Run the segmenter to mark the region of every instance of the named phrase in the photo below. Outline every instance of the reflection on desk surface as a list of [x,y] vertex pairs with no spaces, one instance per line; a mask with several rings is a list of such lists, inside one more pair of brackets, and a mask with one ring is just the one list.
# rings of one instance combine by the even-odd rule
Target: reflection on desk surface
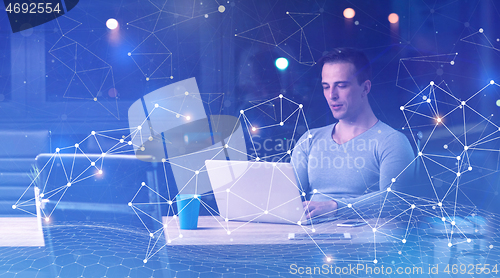
[[[220,245],[255,244],[315,244],[312,240],[317,242],[358,243],[370,243],[374,242],[381,243],[393,241],[395,237],[400,237],[404,232],[405,227],[398,228],[398,223],[387,219],[370,219],[366,220],[368,225],[353,227],[338,227],[336,223],[341,223],[346,220],[339,220],[317,224],[309,225],[298,225],[282,224],[260,223],[233,221],[224,221],[222,217],[200,216],[198,223],[198,229],[194,230],[183,230],[179,229],[178,218],[174,217],[163,217],[164,232],[168,245]],[[310,240],[297,240],[297,238],[308,239]],[[375,237],[373,228],[377,231]]]

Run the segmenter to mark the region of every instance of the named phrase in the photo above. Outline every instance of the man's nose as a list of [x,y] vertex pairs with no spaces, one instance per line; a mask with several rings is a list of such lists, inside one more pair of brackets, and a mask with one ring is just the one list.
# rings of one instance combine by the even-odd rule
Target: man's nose
[[338,93],[336,89],[334,88],[330,88],[327,94],[327,95],[330,99],[334,100],[338,99]]

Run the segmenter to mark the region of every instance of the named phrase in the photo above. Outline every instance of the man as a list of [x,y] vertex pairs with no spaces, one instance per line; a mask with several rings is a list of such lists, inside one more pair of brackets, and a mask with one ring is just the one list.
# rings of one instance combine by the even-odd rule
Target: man
[[307,217],[322,216],[354,210],[359,214],[379,211],[384,197],[388,194],[387,189],[396,190],[406,183],[413,166],[414,154],[406,136],[378,120],[372,110],[367,97],[371,89],[371,69],[369,60],[362,52],[348,48],[338,48],[326,55],[319,61],[322,65],[322,83],[324,95],[333,115],[339,122],[307,132],[299,140],[293,151],[292,162],[295,168],[299,185],[306,194],[308,200],[303,203],[308,213]]

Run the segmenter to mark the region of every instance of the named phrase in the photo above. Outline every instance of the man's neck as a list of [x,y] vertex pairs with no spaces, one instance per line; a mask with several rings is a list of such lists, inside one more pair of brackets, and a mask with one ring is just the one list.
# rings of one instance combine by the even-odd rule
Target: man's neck
[[340,120],[335,126],[332,136],[333,139],[336,143],[341,144],[345,143],[356,137],[369,129],[375,125],[379,121],[373,113],[373,112],[368,115],[364,117],[359,117],[354,121],[344,120]]

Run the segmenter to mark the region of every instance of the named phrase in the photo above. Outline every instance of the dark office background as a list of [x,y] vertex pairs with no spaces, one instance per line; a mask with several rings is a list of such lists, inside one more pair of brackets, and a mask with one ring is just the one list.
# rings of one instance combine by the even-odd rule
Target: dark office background
[[[500,61],[500,4],[492,0],[446,1],[411,0],[385,1],[354,0],[350,1],[300,1],[292,0],[252,1],[151,1],[82,1],[65,16],[37,27],[13,34],[6,15],[0,12],[0,129],[22,131],[40,129],[51,130],[51,148],[69,146],[84,139],[92,131],[128,129],[127,109],[140,97],[166,85],[195,76],[205,102],[205,109],[213,114],[238,115],[240,110],[282,94],[294,102],[303,104],[308,127],[301,123],[299,131],[326,125],[335,122],[323,98],[320,81],[320,69],[315,63],[325,52],[337,47],[348,46],[364,50],[372,61],[373,77],[370,101],[377,117],[396,129],[403,129],[412,140],[409,128],[423,135],[420,145],[430,157],[420,169],[420,184],[432,184],[436,192],[420,192],[425,196],[451,202],[457,199],[462,203],[495,212],[500,212],[498,163],[500,146],[498,137],[500,88],[496,85],[487,86],[492,79],[500,83],[499,65]],[[255,140],[291,138],[293,124],[280,129],[259,132]],[[424,95],[436,102],[446,128],[441,125],[436,128],[432,108],[425,102]],[[270,124],[275,120],[266,113],[257,115],[253,122],[263,126]],[[280,57],[288,59],[289,67],[279,71],[273,62]],[[466,142],[485,142],[465,152],[458,141]],[[119,29],[111,30],[105,26],[109,17],[119,21]],[[355,17],[349,20],[342,15],[346,8],[354,9]],[[390,13],[398,14],[399,22],[392,24],[387,20]],[[458,100],[467,100],[468,107],[457,108]],[[400,106],[408,105],[411,112],[402,113]],[[428,86],[431,81],[440,87],[432,91]],[[115,132],[112,136],[127,136],[126,132]],[[138,186],[130,186],[130,192],[137,192]],[[464,173],[457,181],[456,171]],[[89,144],[88,151],[99,151]],[[214,100],[211,94],[224,96]],[[416,141],[411,140],[412,145],[417,149]],[[465,116],[460,109],[467,109]]]

